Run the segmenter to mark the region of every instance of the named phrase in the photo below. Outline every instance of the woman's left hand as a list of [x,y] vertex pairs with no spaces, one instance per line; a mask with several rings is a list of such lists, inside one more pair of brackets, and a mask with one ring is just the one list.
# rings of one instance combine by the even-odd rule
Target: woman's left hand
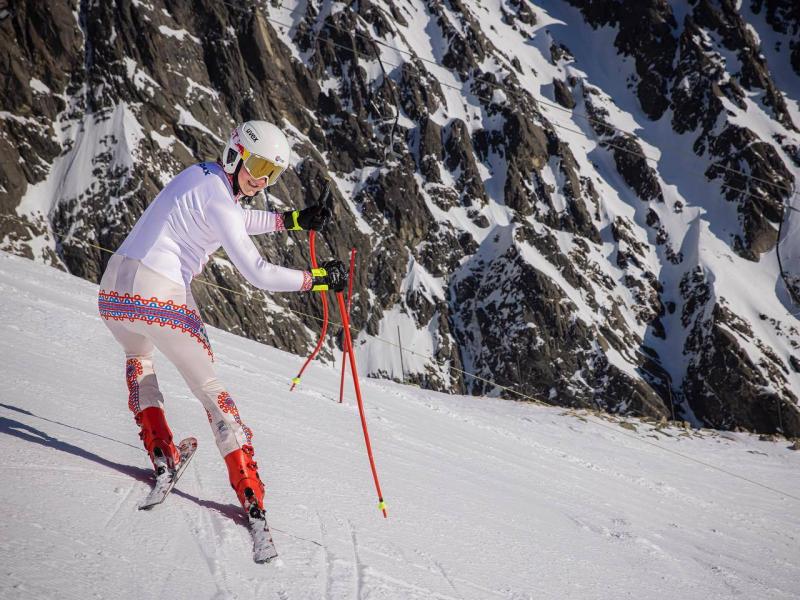
[[311,230],[322,231],[329,223],[331,216],[331,212],[328,207],[321,205],[316,205],[299,210],[288,211],[283,214],[284,222],[286,229],[291,230]]

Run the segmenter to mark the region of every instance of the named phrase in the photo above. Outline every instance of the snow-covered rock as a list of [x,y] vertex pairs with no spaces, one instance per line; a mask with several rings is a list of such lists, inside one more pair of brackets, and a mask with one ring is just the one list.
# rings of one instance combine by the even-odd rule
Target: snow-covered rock
[[[327,236],[343,259],[354,246],[359,255],[353,313],[359,356],[371,373],[445,391],[535,398],[566,406],[592,406],[712,425],[800,435],[800,348],[796,219],[780,220],[799,204],[793,187],[800,172],[800,21],[795,3],[778,0],[619,1],[414,0],[324,4],[256,3],[250,8],[207,0],[184,6],[159,2],[52,4],[39,0],[0,17],[0,39],[10,55],[0,83],[7,91],[0,117],[0,247],[96,281],[109,256],[97,247],[115,249],[165,180],[190,162],[216,157],[232,126],[243,117],[270,119],[288,130],[294,149],[293,167],[273,190],[266,205],[280,210],[313,202],[328,176],[335,182],[335,222]],[[198,284],[194,290],[208,322],[302,355],[315,341],[317,308],[304,296],[268,296],[248,288],[223,256],[214,256],[203,277],[242,294]],[[306,267],[305,238],[279,235],[256,242],[271,261]],[[398,330],[408,354],[401,363],[394,347]],[[335,356],[334,341],[321,352],[324,361]],[[409,282],[428,282],[418,290],[408,289]]]

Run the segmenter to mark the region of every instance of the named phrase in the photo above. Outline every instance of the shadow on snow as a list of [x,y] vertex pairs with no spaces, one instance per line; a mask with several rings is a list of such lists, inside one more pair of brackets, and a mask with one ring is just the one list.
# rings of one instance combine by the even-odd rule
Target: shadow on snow
[[[86,449],[58,439],[47,433],[27,424],[0,415],[0,432],[22,440],[58,450],[114,470],[138,481],[149,485],[153,483],[154,477],[151,470],[114,462]],[[213,501],[201,499],[175,488],[171,493],[191,501],[200,506],[215,511],[246,528],[247,523],[241,509],[233,504],[224,504]],[[78,431],[122,444],[140,450],[134,446],[106,436],[43,417],[21,408],[0,402],[0,407],[56,424]]]

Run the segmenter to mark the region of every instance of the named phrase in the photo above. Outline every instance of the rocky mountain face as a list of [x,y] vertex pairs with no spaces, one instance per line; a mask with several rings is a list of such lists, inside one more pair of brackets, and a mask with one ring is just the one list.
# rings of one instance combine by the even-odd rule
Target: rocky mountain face
[[[242,119],[263,118],[283,126],[293,145],[293,166],[271,190],[265,206],[280,211],[314,202],[329,177],[334,184],[335,221],[325,236],[342,259],[355,247],[358,259],[352,313],[360,366],[371,375],[406,379],[437,390],[540,399],[549,403],[692,421],[697,424],[800,435],[800,309],[787,291],[777,263],[778,228],[800,174],[800,10],[789,0],[600,1],[366,0],[354,2],[290,3],[153,0],[54,3],[21,0],[0,11],[2,109],[0,113],[0,247],[97,282],[112,251],[167,180],[190,163],[217,158],[231,129]],[[227,289],[196,282],[194,292],[207,322],[299,354],[308,353],[318,332],[319,305],[311,295],[265,294],[246,284],[220,250],[210,261],[202,278]],[[271,262],[307,268],[307,236],[280,233],[255,239]],[[338,353],[334,335],[322,351],[324,361]],[[400,362],[397,337],[407,351]]]

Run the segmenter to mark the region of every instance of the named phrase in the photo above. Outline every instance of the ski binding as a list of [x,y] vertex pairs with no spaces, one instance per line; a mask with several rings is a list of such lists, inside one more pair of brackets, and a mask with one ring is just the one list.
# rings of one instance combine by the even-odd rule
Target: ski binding
[[159,469],[160,473],[156,477],[156,481],[153,488],[144,500],[139,506],[139,510],[148,510],[163,502],[171,491],[187,467],[197,448],[197,440],[192,436],[181,441],[178,446],[181,459],[176,469],[171,469],[165,466]]

